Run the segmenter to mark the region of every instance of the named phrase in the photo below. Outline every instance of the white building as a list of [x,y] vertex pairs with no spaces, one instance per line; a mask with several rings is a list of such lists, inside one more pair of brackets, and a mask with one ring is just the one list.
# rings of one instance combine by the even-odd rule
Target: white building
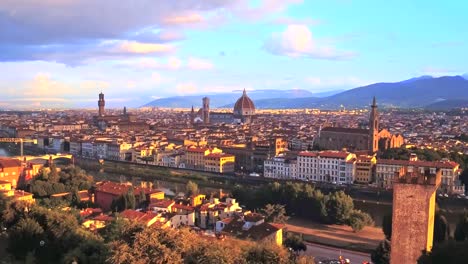
[[313,152],[303,151],[298,154],[297,161],[297,179],[311,181],[336,183],[339,184],[353,184],[355,177],[356,155],[352,153],[341,151],[329,151]]
[[264,161],[264,177],[268,178],[285,179],[296,179],[296,166],[297,160],[293,159],[289,159],[281,155]]

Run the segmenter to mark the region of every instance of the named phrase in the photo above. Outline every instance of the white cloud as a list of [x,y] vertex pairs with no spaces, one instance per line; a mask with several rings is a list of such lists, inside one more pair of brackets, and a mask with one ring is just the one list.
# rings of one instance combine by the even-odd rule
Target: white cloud
[[173,51],[174,48],[170,45],[163,44],[145,43],[141,43],[134,41],[124,41],[124,42],[118,45],[117,48],[117,52],[133,53],[138,54],[163,53]]
[[428,67],[424,67],[421,71],[422,74],[427,75],[436,76],[434,77],[442,76],[458,74],[462,74],[464,72],[450,68],[438,67],[426,66]]
[[172,16],[167,17],[163,19],[163,22],[167,24],[187,24],[200,23],[204,21],[204,20],[203,16],[198,13],[188,13],[186,14],[179,14]]
[[320,43],[317,39],[314,39],[312,33],[306,25],[294,25],[288,25],[285,31],[278,33],[273,33],[270,39],[268,39],[264,46],[267,51],[277,55],[283,55],[291,57],[307,57],[317,59],[324,59],[335,60],[348,59],[352,58],[355,54],[347,51],[339,51],[332,45]]
[[194,83],[189,82],[187,83],[183,83],[176,85],[176,91],[179,95],[183,95],[192,94],[197,92],[197,88]]
[[168,57],[167,63],[167,67],[170,69],[175,70],[179,69],[182,65],[182,61],[179,59],[175,57],[170,57],[169,59]]
[[162,78],[160,74],[156,72],[153,72],[151,75],[151,80],[156,84],[160,84],[162,82]]
[[187,62],[187,66],[189,69],[198,70],[208,70],[213,68],[213,64],[210,61],[198,58],[190,57]]

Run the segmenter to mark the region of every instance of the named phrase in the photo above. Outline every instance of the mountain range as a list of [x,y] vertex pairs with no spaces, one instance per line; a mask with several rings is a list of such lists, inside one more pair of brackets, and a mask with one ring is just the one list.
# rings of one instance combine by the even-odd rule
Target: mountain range
[[[368,106],[371,102],[374,95],[377,99],[379,106],[390,108],[412,108],[447,109],[458,107],[468,107],[468,75],[461,76],[446,76],[440,77],[422,76],[394,83],[377,83],[343,91],[334,91],[327,93],[315,94],[305,90],[257,90],[248,92],[249,97],[253,100],[257,108],[264,109],[308,108],[329,109],[337,109],[343,106],[347,108],[360,108]],[[170,107],[183,107],[200,106],[203,95],[197,96],[182,96],[157,99],[144,106]],[[223,107],[232,107],[242,92],[236,92],[209,95],[212,108]]]

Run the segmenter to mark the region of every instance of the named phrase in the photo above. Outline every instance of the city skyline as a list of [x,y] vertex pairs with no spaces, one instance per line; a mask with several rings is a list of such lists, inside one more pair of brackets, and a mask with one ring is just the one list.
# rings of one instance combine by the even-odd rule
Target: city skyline
[[461,33],[466,22],[460,2],[440,4],[424,1],[381,3],[366,1],[268,1],[188,1],[173,3],[169,1],[152,2],[141,1],[88,3],[79,0],[62,2],[50,1],[17,3],[13,1],[3,1],[0,5],[0,21],[9,26],[0,28],[0,88],[4,93],[0,103],[1,108],[78,107],[94,107],[96,94],[102,91],[108,95],[106,99],[111,107],[122,106],[138,107],[156,98],[171,96],[259,89],[301,89],[317,92],[351,88],[382,81],[394,82],[422,75],[459,75],[468,71],[462,55],[468,44],[468,38]]

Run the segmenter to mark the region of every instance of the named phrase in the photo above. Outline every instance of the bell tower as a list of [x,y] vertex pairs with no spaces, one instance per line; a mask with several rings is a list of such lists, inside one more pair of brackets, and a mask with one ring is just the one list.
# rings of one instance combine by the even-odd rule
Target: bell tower
[[203,121],[204,124],[209,124],[210,122],[210,110],[209,106],[210,100],[208,97],[205,97],[201,100],[203,100],[203,105],[202,109]]
[[98,105],[99,109],[98,115],[101,117],[104,116],[105,113],[104,112],[105,110],[104,109],[105,105],[104,94],[101,92],[99,95]]
[[375,153],[378,151],[379,133],[379,115],[376,103],[376,99],[374,95],[372,106],[371,104],[371,108],[369,124],[369,152],[371,153]]

